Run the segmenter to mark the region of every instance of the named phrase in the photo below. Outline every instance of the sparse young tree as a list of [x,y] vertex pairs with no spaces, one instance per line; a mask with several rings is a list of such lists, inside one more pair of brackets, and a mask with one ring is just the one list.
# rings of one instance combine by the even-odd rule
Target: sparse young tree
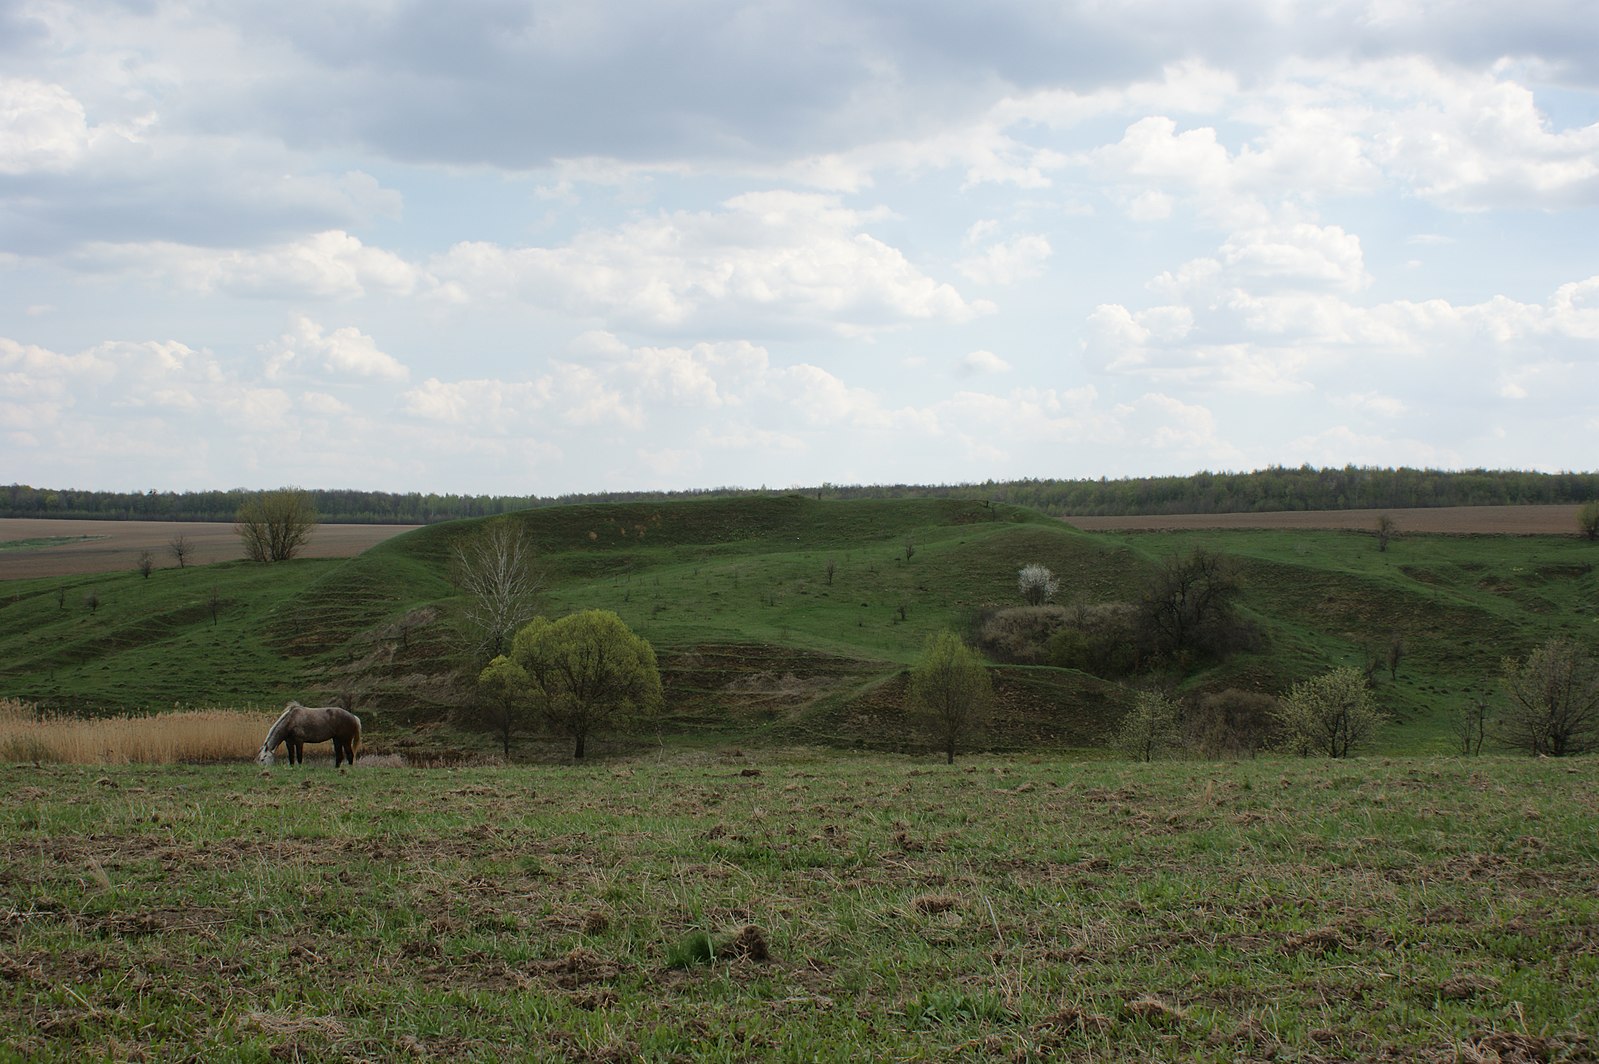
[[836,560],[830,559],[825,563],[824,572],[827,586],[832,586],[837,567]]
[[1380,552],[1386,552],[1392,538],[1398,534],[1398,527],[1397,522],[1390,514],[1382,513],[1377,518],[1375,529],[1376,536]]
[[1599,540],[1599,499],[1584,504],[1578,509],[1577,520],[1579,534],[1590,542]]
[[1114,743],[1117,750],[1134,760],[1148,762],[1168,751],[1180,747],[1180,719],[1179,706],[1173,701],[1156,691],[1140,691],[1137,696],[1133,707],[1124,715],[1117,732]]
[[911,671],[909,692],[910,710],[937,742],[946,755],[947,764],[952,764],[962,742],[988,715],[993,699],[991,679],[983,660],[954,633],[946,630],[929,637],[921,656]]
[[1386,659],[1391,682],[1396,682],[1398,668],[1404,657],[1406,652],[1405,642],[1402,634],[1396,632],[1392,636],[1389,643]]
[[1500,737],[1508,746],[1536,756],[1570,756],[1599,749],[1599,666],[1572,639],[1555,637],[1536,649],[1522,662],[1506,658],[1503,667],[1503,684],[1510,705],[1500,722]]
[[236,512],[235,531],[242,538],[247,558],[259,562],[278,562],[292,559],[299,553],[318,523],[318,516],[310,494],[300,489],[284,488],[278,490],[259,493],[247,499]]
[[1041,606],[1051,601],[1059,590],[1060,581],[1051,570],[1039,563],[1030,563],[1020,568],[1018,576],[1018,588],[1025,604],[1033,606]]
[[509,658],[527,674],[535,703],[555,728],[575,741],[574,758],[585,757],[587,738],[602,730],[624,729],[655,714],[662,702],[661,683],[655,654],[649,642],[631,631],[614,612],[588,609],[552,622],[538,617],[520,629],[514,637]]
[[56,593],[58,608],[62,610],[66,609],[65,601],[67,596],[66,587],[58,587]]
[[1488,731],[1487,724],[1489,719],[1488,704],[1484,698],[1476,698],[1470,705],[1459,710],[1454,719],[1454,730],[1461,753],[1467,756],[1474,756],[1480,753]]
[[85,606],[92,614],[96,613],[103,600],[97,591],[92,590],[85,594],[84,601]]
[[531,704],[531,681],[525,669],[505,655],[496,656],[479,674],[478,685],[489,712],[489,719],[502,740],[502,749],[505,757],[509,758],[512,733]]
[[1344,758],[1370,743],[1386,718],[1376,706],[1362,670],[1351,666],[1342,666],[1294,685],[1278,705],[1276,715],[1286,748],[1303,756],[1316,754],[1332,758]]
[[207,604],[214,627],[217,625],[220,611],[223,601],[219,586],[212,585],[207,600]]
[[451,549],[451,578],[467,599],[461,618],[462,635],[473,669],[509,651],[516,632],[536,615],[543,582],[536,561],[534,541],[526,526],[514,518],[501,518],[456,541]]
[[913,557],[916,551],[916,547],[913,541],[907,541],[904,545],[904,557],[907,562]]
[[167,546],[168,553],[173,557],[180,569],[185,568],[187,562],[193,551],[193,546],[188,537],[182,534],[177,534],[170,539]]
[[136,562],[136,569],[144,579],[148,579],[153,569],[153,557],[150,551],[147,550],[140,553]]

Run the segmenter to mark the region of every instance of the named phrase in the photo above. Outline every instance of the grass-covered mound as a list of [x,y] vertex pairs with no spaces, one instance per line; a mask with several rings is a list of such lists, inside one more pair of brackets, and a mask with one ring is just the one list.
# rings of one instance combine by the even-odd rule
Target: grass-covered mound
[[[1449,716],[1474,698],[1496,698],[1499,662],[1560,633],[1594,644],[1599,621],[1595,547],[1567,537],[1403,536],[1380,553],[1371,535],[1315,531],[1086,534],[1031,510],[959,500],[829,500],[778,496],[550,507],[500,518],[524,524],[538,543],[551,615],[591,606],[613,610],[658,648],[667,683],[666,731],[896,749],[920,748],[899,710],[901,677],[929,634],[946,627],[969,634],[991,610],[1017,605],[1016,570],[1037,561],[1061,577],[1060,603],[1135,601],[1163,561],[1203,548],[1225,555],[1243,580],[1238,612],[1261,637],[1251,650],[1177,671],[1102,680],[1042,662],[998,671],[999,710],[982,743],[992,750],[1100,744],[1138,683],[1156,681],[1181,693],[1238,689],[1273,692],[1336,664],[1367,665],[1399,636],[1404,652],[1394,672],[1378,670],[1379,700],[1395,719],[1381,741],[1390,750],[1447,750]],[[196,705],[265,705],[354,694],[376,733],[443,717],[456,700],[450,620],[459,607],[448,564],[452,543],[481,525],[461,520],[400,535],[353,559],[211,566],[5,583],[0,605],[0,694],[90,712]]]

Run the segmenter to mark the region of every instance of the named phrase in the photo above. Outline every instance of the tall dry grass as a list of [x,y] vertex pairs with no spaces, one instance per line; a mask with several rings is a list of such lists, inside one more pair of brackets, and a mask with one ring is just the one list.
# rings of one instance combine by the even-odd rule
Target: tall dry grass
[[176,711],[152,716],[91,719],[39,716],[35,706],[15,699],[0,699],[0,762],[34,761],[79,764],[168,764],[187,761],[222,761],[254,758],[277,712],[216,709]]

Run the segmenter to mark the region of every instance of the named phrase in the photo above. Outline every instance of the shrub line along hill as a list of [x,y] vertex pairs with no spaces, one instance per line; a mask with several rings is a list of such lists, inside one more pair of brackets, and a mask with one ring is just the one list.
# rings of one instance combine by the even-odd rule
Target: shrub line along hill
[[[1023,653],[994,660],[998,708],[976,745],[991,750],[1102,747],[1139,686],[1155,682],[1183,697],[1234,689],[1273,693],[1336,664],[1366,665],[1400,639],[1403,660],[1375,674],[1378,701],[1392,718],[1378,742],[1388,752],[1447,751],[1452,714],[1477,699],[1496,700],[1501,660],[1563,635],[1593,648],[1599,629],[1598,549],[1571,536],[1497,537],[1401,536],[1382,551],[1369,533],[1293,530],[1086,533],[1027,508],[963,499],[840,500],[764,495],[545,507],[494,518],[523,525],[537,542],[548,616],[595,607],[614,611],[658,648],[666,687],[664,735],[923,749],[902,713],[904,673],[930,634],[948,627],[976,640],[997,611],[1019,606],[1017,570],[1036,561],[1062,579],[1057,602],[1086,609],[1134,601],[1169,560],[1201,549],[1221,555],[1239,579],[1238,618],[1257,638],[1222,660],[1194,659],[1155,672],[1103,677]],[[462,603],[448,571],[452,545],[482,526],[482,519],[432,525],[392,538],[352,559],[306,559],[268,565],[246,563],[5,582],[0,607],[0,694],[81,712],[152,711],[181,706],[260,706],[349,696],[370,723],[373,742],[418,743],[461,702],[452,622]]]
[[[1307,465],[1296,468],[1274,467],[1248,472],[1201,472],[1192,475],[1111,479],[1031,479],[947,485],[823,485],[791,491],[816,499],[851,500],[938,498],[1011,504],[1039,509],[1054,515],[1105,516],[1243,513],[1540,504],[1579,504],[1599,498],[1599,472],[1546,473],[1515,470],[1450,470],[1367,467],[1318,468]],[[571,494],[556,497],[383,492],[348,489],[309,489],[312,501],[325,522],[419,524],[502,514],[535,507],[601,503],[661,503],[702,498],[755,498],[773,495],[766,489],[726,487],[692,491]],[[190,492],[117,492],[43,488],[14,484],[0,487],[0,517],[233,521],[240,507],[254,492],[244,489]]]

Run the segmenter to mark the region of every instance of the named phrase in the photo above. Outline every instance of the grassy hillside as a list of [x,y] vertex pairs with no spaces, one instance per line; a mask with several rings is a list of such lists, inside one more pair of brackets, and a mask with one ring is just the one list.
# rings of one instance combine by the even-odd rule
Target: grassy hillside
[[[613,609],[658,647],[666,673],[673,731],[892,747],[916,744],[898,721],[900,675],[928,634],[946,626],[964,631],[984,608],[1016,604],[1015,573],[1024,562],[1041,561],[1062,577],[1061,601],[1132,599],[1160,559],[1204,546],[1235,558],[1246,583],[1242,607],[1267,637],[1263,649],[1180,681],[1189,690],[1235,686],[1274,691],[1333,664],[1358,663],[1399,634],[1406,649],[1396,678],[1383,678],[1378,697],[1397,720],[1383,738],[1391,751],[1446,749],[1448,713],[1478,696],[1493,696],[1500,659],[1560,633],[1599,641],[1599,550],[1568,537],[1406,537],[1381,554],[1370,535],[1313,531],[1086,534],[1029,510],[958,500],[842,501],[780,496],[545,508],[502,518],[526,523],[541,546],[550,614],[591,606]],[[451,704],[449,620],[455,605],[446,567],[451,543],[479,526],[465,521],[417,529],[346,561],[303,561],[273,566],[227,565],[5,583],[0,604],[0,693],[81,710],[270,704],[354,692],[381,729],[440,715]],[[1001,707],[990,748],[1087,747],[1100,743],[1130,695],[1122,688],[1069,670],[997,669]]]

